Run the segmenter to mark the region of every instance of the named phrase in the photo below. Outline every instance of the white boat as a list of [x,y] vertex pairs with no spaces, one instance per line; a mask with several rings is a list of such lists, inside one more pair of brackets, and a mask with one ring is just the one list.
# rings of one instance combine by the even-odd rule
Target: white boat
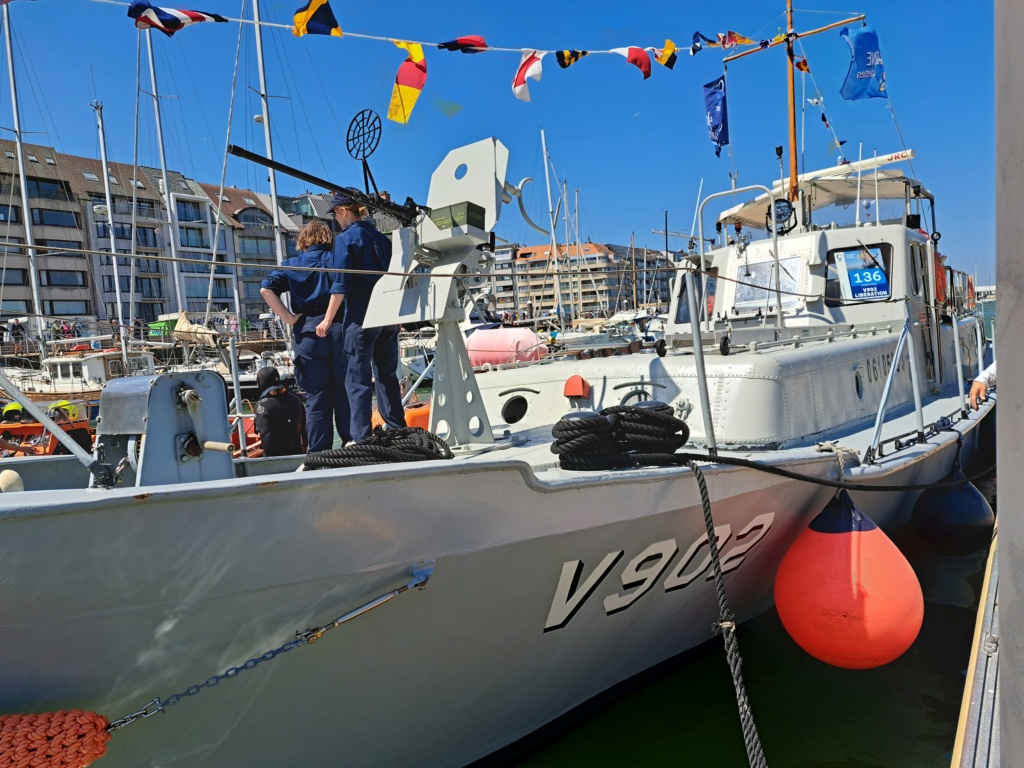
[[[118,380],[105,390],[95,456],[38,459],[19,466],[26,491],[0,494],[0,713],[85,709],[129,721],[114,734],[102,766],[232,766],[458,766],[483,758],[560,717],[624,680],[709,640],[718,609],[699,487],[689,467],[635,467],[588,472],[563,469],[552,452],[551,426],[572,410],[590,411],[657,398],[688,421],[691,450],[703,456],[730,607],[741,622],[771,606],[773,576],[788,547],[829,500],[835,489],[728,463],[738,458],[816,478],[874,485],[933,484],[947,475],[962,438],[965,460],[973,453],[991,401],[976,413],[965,409],[963,370],[976,368],[984,350],[977,320],[956,295],[934,302],[933,246],[918,233],[909,207],[923,186],[893,177],[911,197],[901,220],[871,228],[798,228],[785,237],[724,246],[708,255],[718,275],[715,316],[694,335],[694,274],[679,271],[666,334],[668,353],[516,365],[473,373],[460,327],[465,292],[478,282],[479,252],[500,214],[508,152],[490,138],[449,154],[434,174],[427,205],[434,208],[470,200],[485,209],[485,230],[466,225],[439,232],[428,217],[393,234],[394,260],[374,290],[367,325],[434,320],[438,329],[431,426],[453,446],[454,459],[297,472],[295,458],[237,461],[216,449],[227,439],[224,387],[202,371]],[[887,493],[853,492],[859,508],[885,527],[906,518],[919,490]],[[889,295],[854,298],[853,255],[865,248],[881,260]],[[840,461],[817,445],[825,440],[861,453]],[[767,279],[780,252],[786,298]],[[295,632],[339,625],[313,646]],[[726,281],[748,265],[756,281]],[[847,271],[828,271],[839,257]]]

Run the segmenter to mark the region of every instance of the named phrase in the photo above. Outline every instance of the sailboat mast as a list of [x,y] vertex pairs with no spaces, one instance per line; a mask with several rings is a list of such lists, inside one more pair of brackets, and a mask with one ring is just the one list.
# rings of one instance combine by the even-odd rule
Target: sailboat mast
[[551,250],[555,257],[555,266],[553,275],[554,291],[554,305],[558,318],[560,329],[564,330],[561,308],[561,291],[559,275],[559,268],[557,246],[557,238],[555,228],[556,224],[550,185],[549,163],[544,129],[541,130],[542,150],[547,194],[549,206],[549,223],[551,235]]
[[795,202],[798,197],[798,165],[796,123],[795,88],[795,67],[793,15],[793,7],[792,0],[787,0],[786,16],[787,20],[787,39],[786,43],[787,59],[787,76],[789,119],[789,160],[790,172],[788,197],[791,202]]
[[[262,29],[260,22],[259,0],[253,0],[253,9],[254,25],[262,114],[267,158],[272,161],[273,157],[272,142],[269,115],[269,101],[264,62],[262,42]],[[276,259],[278,266],[283,262],[285,255],[282,239],[276,182],[276,173],[272,166],[269,170],[269,185],[271,201]]]
[[103,104],[97,100],[91,104],[96,113],[98,130],[104,190],[107,212],[108,233],[111,246],[111,261],[113,266],[116,308],[122,357],[126,372],[128,371],[127,346],[127,338],[123,313],[118,264],[117,250],[114,246],[115,242],[114,222],[113,218],[114,210],[110,188],[109,169],[107,160],[105,134],[102,114]]
[[152,33],[150,29],[145,30],[153,101],[160,162],[164,201],[167,209],[168,235],[168,244],[171,254],[172,261],[171,268],[173,272],[175,290],[179,312],[187,308],[183,298],[181,283],[181,274],[177,260],[177,248],[178,236],[175,213],[168,179],[163,137],[161,115],[152,42]]
[[2,8],[11,92],[15,139],[21,191],[23,220],[29,262],[30,282],[35,312],[37,332],[40,344],[40,361],[43,356],[43,341],[45,337],[42,308],[34,242],[32,231],[32,219],[29,203],[20,118],[10,25],[9,9],[6,3]]

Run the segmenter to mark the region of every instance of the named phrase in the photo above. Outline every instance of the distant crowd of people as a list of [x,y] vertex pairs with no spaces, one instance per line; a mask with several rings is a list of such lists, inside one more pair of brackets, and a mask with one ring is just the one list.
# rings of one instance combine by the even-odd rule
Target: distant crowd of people
[[[266,455],[288,455],[303,443],[301,433],[305,430],[305,448],[312,452],[332,449],[336,434],[344,444],[370,437],[374,393],[380,415],[388,429],[406,427],[399,376],[399,327],[367,328],[363,325],[374,285],[391,264],[392,242],[375,228],[355,189],[346,189],[330,198],[330,209],[342,232],[335,237],[327,224],[316,219],[305,226],[298,236],[299,255],[287,259],[261,283],[261,293],[271,310],[293,330],[297,384],[308,394],[302,421],[297,416],[292,394],[269,372],[257,406],[256,426]],[[284,292],[290,292],[290,309],[280,298]],[[353,270],[357,272],[329,272],[324,269]]]

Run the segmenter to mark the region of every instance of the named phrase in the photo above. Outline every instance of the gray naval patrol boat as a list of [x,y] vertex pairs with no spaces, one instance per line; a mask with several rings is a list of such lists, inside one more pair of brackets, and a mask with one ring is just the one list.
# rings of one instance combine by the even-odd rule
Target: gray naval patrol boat
[[[895,218],[866,226],[833,226],[818,204],[860,198],[854,168],[801,178],[800,202],[788,208],[771,188],[719,218],[733,232],[678,266],[663,357],[653,354],[554,360],[474,372],[459,327],[467,295],[487,282],[490,234],[513,187],[505,183],[508,151],[492,138],[450,153],[433,175],[427,204],[434,209],[471,202],[483,209],[483,220],[440,230],[427,215],[393,233],[394,262],[375,290],[367,324],[436,320],[438,335],[430,427],[450,444],[454,458],[295,472],[303,457],[233,461],[224,449],[228,416],[222,379],[206,371],[111,381],[104,390],[95,453],[20,462],[0,501],[0,714],[84,708],[129,725],[114,732],[103,766],[459,766],[490,755],[643,671],[708,641],[719,614],[700,491],[687,466],[634,466],[592,471],[564,469],[552,451],[552,426],[564,418],[657,398],[691,426],[688,450],[702,455],[725,586],[738,622],[771,607],[773,577],[788,547],[832,497],[834,488],[762,471],[765,466],[852,484],[921,485],[946,477],[961,441],[966,460],[993,405],[969,412],[963,388],[982,360],[985,341],[961,279],[941,264],[933,239],[920,233],[920,206],[931,198],[920,183],[888,169],[860,182],[873,198],[895,203]],[[906,518],[919,490],[885,493],[853,492],[859,508],[885,527]]]

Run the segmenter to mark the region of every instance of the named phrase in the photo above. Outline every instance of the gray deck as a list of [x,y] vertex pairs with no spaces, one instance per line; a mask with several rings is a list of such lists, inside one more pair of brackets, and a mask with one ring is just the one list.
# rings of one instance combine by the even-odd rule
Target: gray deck
[[966,684],[956,742],[954,746],[952,768],[994,768],[1000,765],[999,680],[999,615],[997,539],[994,538],[985,580],[970,664],[968,668]]

